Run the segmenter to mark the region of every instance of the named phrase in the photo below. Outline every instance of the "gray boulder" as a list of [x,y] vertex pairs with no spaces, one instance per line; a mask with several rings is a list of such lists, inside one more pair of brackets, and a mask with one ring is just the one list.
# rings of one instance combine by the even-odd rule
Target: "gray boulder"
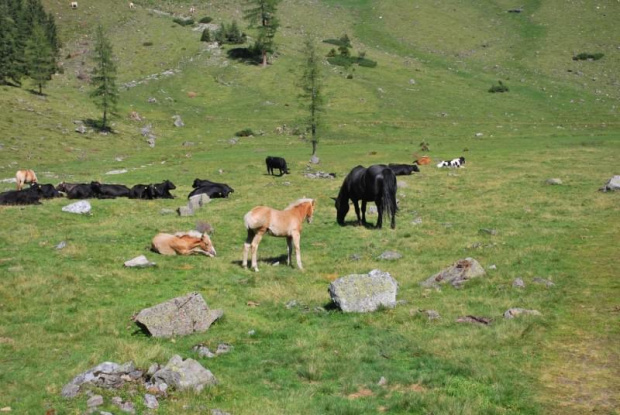
[[380,306],[393,308],[396,304],[396,296],[398,288],[398,282],[393,279],[389,273],[374,269],[367,274],[354,274],[339,278],[330,284],[328,291],[333,302],[344,312],[369,312],[377,310]]
[[173,123],[175,127],[181,127],[186,126],[179,115],[175,115],[171,118],[175,119]]
[[177,209],[177,211],[178,215],[182,217],[193,216],[194,212],[189,206],[182,206]]
[[140,255],[140,256],[134,258],[125,262],[124,261],[124,266],[133,268],[134,267],[142,268],[143,267],[151,267],[156,265],[155,263],[148,260],[144,255]]
[[105,388],[117,388],[122,386],[126,379],[133,379],[138,378],[143,374],[135,369],[133,362],[129,362],[122,365],[112,362],[103,362],[95,367],[76,376],[71,382],[64,386],[61,392],[62,397],[71,398],[76,397],[80,390],[81,386],[86,383]]
[[91,209],[91,205],[88,201],[82,200],[83,201],[76,202],[63,207],[62,211],[71,213],[82,214],[86,214],[90,213]]
[[193,292],[184,296],[178,297],[152,307],[144,309],[134,317],[134,321],[140,326],[144,328],[154,337],[162,337],[181,336],[191,334],[195,332],[203,332],[207,330],[213,322],[220,318],[223,314],[223,310],[210,310],[202,296],[198,293]]
[[546,184],[551,185],[562,185],[562,180],[558,178],[551,178],[546,180]]
[[206,386],[215,386],[218,382],[214,375],[207,369],[206,369],[198,362],[190,358],[184,360],[178,355],[174,355],[164,367],[156,372],[153,376],[155,383],[164,383],[178,390],[186,390],[190,389],[196,392],[200,392]]
[[520,308],[511,308],[504,313],[504,318],[509,319],[511,319],[517,317],[521,315],[533,315],[538,316],[543,315],[537,310],[532,310]]
[[432,276],[420,283],[424,287],[438,287],[439,284],[450,283],[453,287],[459,288],[468,280],[485,275],[485,270],[474,258],[467,258],[458,261],[449,267]]
[[192,211],[195,211],[207,204],[211,201],[210,197],[206,194],[202,193],[202,194],[195,195],[189,198],[188,204],[188,208]]
[[612,191],[616,191],[620,190],[620,175],[615,175],[601,188],[598,190],[605,192]]

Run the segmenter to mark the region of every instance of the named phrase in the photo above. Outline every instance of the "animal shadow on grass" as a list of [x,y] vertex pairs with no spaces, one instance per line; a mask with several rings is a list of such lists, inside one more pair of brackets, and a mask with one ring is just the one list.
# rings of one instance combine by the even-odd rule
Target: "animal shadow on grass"
[[[287,254],[283,254],[279,256],[265,258],[261,258],[259,257],[257,262],[271,266],[278,261],[280,265],[286,265],[287,258],[288,258]],[[230,263],[235,265],[242,266],[242,261],[240,260],[234,260]]]
[[350,226],[356,227],[361,226],[367,229],[377,229],[375,224],[368,222],[364,223],[360,223],[359,224],[357,220],[348,220],[350,221],[345,221],[344,225],[341,226],[345,227]]

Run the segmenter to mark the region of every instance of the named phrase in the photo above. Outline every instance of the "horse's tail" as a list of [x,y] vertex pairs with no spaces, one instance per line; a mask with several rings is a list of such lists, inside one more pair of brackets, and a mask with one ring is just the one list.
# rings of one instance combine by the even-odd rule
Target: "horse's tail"
[[388,216],[391,220],[392,225],[393,224],[392,228],[396,227],[395,226],[395,217],[398,210],[396,200],[397,180],[395,175],[391,169],[387,168],[382,171],[383,181],[383,196],[382,205],[383,214]]

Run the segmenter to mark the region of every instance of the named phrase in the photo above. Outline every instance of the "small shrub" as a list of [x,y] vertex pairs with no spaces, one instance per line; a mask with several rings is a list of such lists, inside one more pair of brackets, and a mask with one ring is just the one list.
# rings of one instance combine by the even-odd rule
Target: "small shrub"
[[247,38],[246,34],[240,31],[236,21],[234,21],[229,25],[223,23],[218,30],[214,33],[215,40],[221,44],[241,44],[245,43]]
[[377,66],[377,62],[363,57],[358,57],[356,61],[356,62],[359,66],[364,67],[373,68]]
[[142,44],[144,47],[148,47],[153,46],[153,42],[149,41],[145,42]]
[[508,92],[509,90],[510,89],[501,82],[503,81],[498,81],[498,85],[493,85],[488,91],[488,92],[493,93],[499,93]]
[[190,18],[188,19],[178,18],[178,17],[173,19],[174,22],[182,26],[190,26],[194,24],[194,20]]
[[351,61],[348,57],[342,56],[335,56],[331,57],[328,57],[328,62],[333,65],[340,66],[347,68],[351,66]]
[[332,48],[327,55],[327,57],[335,57],[336,55],[336,50],[333,48]]
[[211,23],[213,19],[211,17],[207,16],[203,17],[199,20],[199,23],[203,23],[206,24]]
[[205,42],[210,42],[212,41],[211,37],[211,33],[209,29],[204,29],[201,36],[200,41]]
[[353,79],[353,74],[348,74],[346,77],[346,79]]
[[581,53],[571,58],[576,61],[581,60],[590,60],[595,61],[600,59],[605,55],[602,53],[596,53],[592,54],[588,53]]
[[253,136],[255,135],[251,128],[246,128],[244,129],[239,131],[234,134],[237,137],[246,137]]

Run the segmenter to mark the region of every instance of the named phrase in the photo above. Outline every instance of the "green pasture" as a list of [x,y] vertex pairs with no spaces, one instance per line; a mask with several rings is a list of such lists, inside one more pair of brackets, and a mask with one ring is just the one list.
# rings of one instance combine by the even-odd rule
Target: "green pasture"
[[[0,86],[0,180],[12,178],[18,168],[34,168],[41,183],[69,181],[134,184],[173,181],[176,200],[91,200],[93,215],[81,216],[60,211],[67,199],[50,200],[34,206],[0,208],[0,406],[17,414],[85,414],[87,395],[65,400],[59,392],[75,376],[104,361],[133,362],[143,370],[176,354],[197,359],[216,376],[220,385],[197,394],[173,391],[156,412],[164,414],[204,414],[215,408],[234,414],[618,414],[620,369],[617,253],[620,236],[620,195],[596,191],[619,170],[620,143],[617,30],[620,3],[525,0],[522,14],[505,12],[516,4],[506,1],[283,1],[279,7],[281,27],[275,40],[280,49],[267,69],[228,59],[228,47],[214,51],[199,42],[200,34],[150,10],[185,13],[189,1],[136,1],[136,11],[105,0],[73,10],[51,0],[44,4],[55,13],[64,44],[64,74],[55,75],[41,98],[24,88]],[[419,174],[399,176],[397,229],[337,225],[333,201],[346,174],[357,164],[411,163],[414,154],[429,154],[435,162],[464,155],[466,168],[451,171],[423,165]],[[302,43],[307,32],[320,40],[350,35],[354,54],[362,51],[379,65],[375,68],[324,66],[326,106],[318,149],[319,165],[309,165],[311,142],[290,131],[303,125],[305,113],[299,101]],[[88,67],[93,30],[99,21],[108,28],[118,62],[120,85],[174,68],[178,73],[123,90],[112,134],[76,133],[74,121],[101,117],[88,97],[89,85],[75,76]],[[259,273],[239,267],[245,233],[242,215],[258,204],[281,209],[300,197],[318,199],[313,224],[305,224],[301,239],[303,271],[285,266],[286,240],[265,236],[259,248]],[[172,339],[154,339],[139,332],[130,317],[144,308],[193,291],[201,293],[210,307],[224,309],[224,317],[204,333]],[[387,271],[399,282],[398,307],[367,314],[345,314],[329,307],[328,283],[339,277],[376,269]],[[193,230],[199,220],[211,224],[217,257],[162,257],[148,250],[155,233]],[[229,199],[215,199],[190,218],[159,213],[183,205],[195,177],[226,183],[236,190]],[[488,273],[461,288],[423,289],[418,283],[465,256],[477,259]],[[197,17],[212,16],[216,23],[242,20],[242,2],[216,1],[197,5]],[[143,391],[128,387],[119,391],[96,390],[107,402],[100,410],[120,413],[110,402],[113,395],[134,401],[137,413],[148,413],[142,402]],[[200,358],[190,349],[199,342],[214,348],[221,342],[233,344],[233,352],[212,359]],[[292,174],[281,177],[267,176],[264,160],[269,154],[286,157]],[[152,269],[125,269],[122,262],[142,254],[158,264]],[[543,315],[506,320],[501,315],[512,306],[539,310]],[[454,321],[466,314],[493,319],[488,327]],[[580,52],[606,53],[599,62],[571,61]],[[337,173],[334,180],[305,178],[306,169]],[[150,123],[156,146],[150,149],[139,130]],[[509,93],[491,94],[486,91],[500,79],[511,88]],[[234,133],[247,127],[257,134],[231,143]],[[391,262],[376,259],[386,249],[404,256]],[[552,280],[553,288],[531,283],[536,276]],[[437,310],[442,319],[429,321],[424,310]],[[174,128],[172,115],[180,115],[186,127]],[[517,276],[526,281],[524,290],[511,287]],[[546,185],[548,178],[561,178],[562,186]],[[14,183],[0,182],[0,191],[13,189]],[[420,151],[421,141],[429,142],[430,153]],[[319,43],[325,55],[333,46]],[[143,121],[129,118],[134,110]],[[105,174],[123,168],[125,174]]]

